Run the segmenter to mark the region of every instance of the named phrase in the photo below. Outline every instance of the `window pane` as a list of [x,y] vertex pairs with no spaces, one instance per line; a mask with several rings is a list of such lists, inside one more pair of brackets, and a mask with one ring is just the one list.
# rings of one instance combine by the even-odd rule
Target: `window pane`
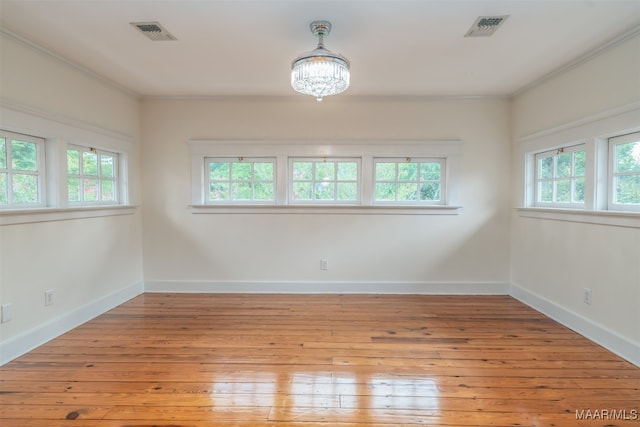
[[357,200],[357,183],[347,183],[339,182],[337,185],[337,192],[338,190],[337,200],[344,201],[350,201]]
[[375,177],[376,181],[396,181],[396,163],[378,162],[375,166]]
[[251,200],[252,196],[252,188],[250,182],[234,182],[231,186],[231,200]]
[[312,162],[293,162],[293,180],[297,181],[298,180],[312,180],[313,164]]
[[314,198],[316,200],[335,200],[335,186],[333,182],[318,182],[315,187],[315,191]]
[[556,183],[556,202],[566,203],[571,202],[571,180],[567,179],[562,180],[558,180]]
[[546,157],[539,159],[539,179],[549,179],[553,177],[553,157]]
[[350,181],[357,181],[357,162],[338,162],[337,164],[338,170],[337,180]]
[[584,151],[576,151],[578,152],[574,152],[574,176],[584,176],[585,172],[585,162],[586,152]]
[[395,201],[396,197],[396,187],[394,183],[377,183],[375,187],[375,201]]
[[335,163],[331,162],[316,162],[316,180],[335,180]]
[[441,163],[420,163],[420,168],[421,180],[440,180],[441,172]]
[[575,186],[573,200],[575,202],[584,202],[584,194],[585,182],[584,178],[576,178],[574,184]]
[[254,200],[266,201],[269,200],[274,200],[274,185],[271,183],[255,183],[254,186]]
[[235,162],[232,165],[232,180],[236,180],[249,181],[251,180],[251,163],[243,162],[245,163]]
[[633,142],[622,144],[618,144],[615,146],[616,168],[616,172],[631,172],[640,171],[640,140],[635,142]]
[[413,201],[418,199],[417,184],[413,183],[409,183],[407,184],[398,184],[398,194],[397,201]]
[[80,193],[80,179],[77,177],[68,177],[68,202],[81,202]]
[[102,181],[101,182],[101,199],[106,202],[108,201],[110,202],[115,200],[114,181],[108,180],[104,180]]
[[417,163],[398,163],[398,181],[417,181]]
[[90,152],[82,152],[82,173],[85,175],[98,176],[98,165],[97,154]]
[[227,181],[230,179],[229,166],[229,162],[212,162],[209,164],[210,174],[210,180],[213,181],[219,181],[217,180]]
[[6,142],[5,138],[0,138],[0,169],[6,169],[6,157],[7,159],[6,152]]
[[113,156],[109,155],[102,154],[100,157],[101,167],[101,177],[114,178],[114,170],[115,160]]
[[209,159],[209,190],[208,201],[225,201],[236,202],[259,201],[273,201],[275,196],[274,172],[274,163],[269,161],[253,161],[249,158],[245,158],[240,161],[212,161],[215,159]]
[[11,143],[12,167],[14,170],[31,171],[37,171],[37,145],[34,143],[24,141],[12,140]]
[[571,177],[571,163],[572,157],[571,153],[563,153],[556,156],[557,172],[556,177]]
[[254,179],[258,181],[273,181],[274,177],[274,172],[273,163],[269,162],[255,162],[254,165]]
[[210,185],[210,197],[209,195],[210,200],[229,200],[229,184],[225,182],[211,182]]
[[640,204],[640,175],[628,175],[626,176],[619,176],[615,178],[615,203],[624,204]]
[[8,199],[7,180],[7,174],[5,173],[0,173],[0,204],[8,204]]
[[83,178],[83,200],[86,202],[92,202],[98,200],[98,180],[93,178]]
[[68,149],[67,152],[67,164],[68,174],[78,175],[80,173],[79,166],[79,150]]
[[13,174],[12,181],[12,189],[13,203],[19,204],[38,203],[38,177],[34,175],[20,174]]
[[539,182],[538,201],[543,202],[553,202],[553,183],[554,182],[550,181]]
[[312,184],[309,182],[295,182],[293,185],[293,200],[312,200]]
[[439,201],[440,199],[440,183],[422,183],[420,191],[420,200]]

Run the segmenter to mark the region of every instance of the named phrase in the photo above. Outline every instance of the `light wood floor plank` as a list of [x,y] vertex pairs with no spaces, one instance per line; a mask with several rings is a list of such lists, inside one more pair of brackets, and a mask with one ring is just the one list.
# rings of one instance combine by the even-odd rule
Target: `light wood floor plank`
[[576,419],[576,410],[619,410],[640,417],[640,369],[508,296],[329,295],[173,294],[144,294],[0,368],[0,425],[4,427],[50,427],[74,425],[102,427],[126,426],[321,427],[407,427],[421,425],[464,426],[639,426],[640,419]]

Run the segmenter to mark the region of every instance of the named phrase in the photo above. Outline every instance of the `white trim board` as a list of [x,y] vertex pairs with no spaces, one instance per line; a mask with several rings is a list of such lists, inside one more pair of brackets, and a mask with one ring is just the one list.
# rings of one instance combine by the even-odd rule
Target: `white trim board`
[[144,294],[144,283],[140,282],[106,296],[61,315],[22,334],[0,343],[0,366],[1,366],[20,356],[77,327],[139,295]]
[[639,367],[640,367],[640,344],[621,336],[613,331],[547,299],[519,286],[512,284],[510,290],[509,294],[514,298],[529,306],[539,312],[563,325],[630,362]]
[[145,292],[154,293],[275,293],[320,294],[420,294],[447,295],[508,295],[510,285],[505,282],[439,282],[384,282],[362,281],[223,281],[145,281]]

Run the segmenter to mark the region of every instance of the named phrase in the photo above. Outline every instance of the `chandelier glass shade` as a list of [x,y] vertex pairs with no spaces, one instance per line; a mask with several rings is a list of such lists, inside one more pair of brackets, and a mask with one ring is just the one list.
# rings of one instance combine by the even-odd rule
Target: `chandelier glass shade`
[[318,46],[315,50],[303,54],[292,60],[291,82],[292,88],[298,92],[316,97],[317,101],[322,101],[323,97],[340,93],[346,90],[350,83],[350,64],[347,59],[324,48],[324,36],[328,35],[331,29],[331,24],[327,21],[313,21],[310,26],[312,33],[319,38]]

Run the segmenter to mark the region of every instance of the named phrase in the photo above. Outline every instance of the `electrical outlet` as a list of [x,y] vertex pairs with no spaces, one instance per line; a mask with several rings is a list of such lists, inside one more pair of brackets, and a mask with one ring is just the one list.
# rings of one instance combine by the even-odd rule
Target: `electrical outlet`
[[590,305],[592,301],[592,293],[590,288],[584,288],[583,293],[583,299],[584,303]]
[[53,305],[54,301],[54,294],[53,290],[46,290],[44,294],[44,305],[47,306]]
[[328,260],[326,259],[321,259],[320,264],[320,269],[323,270],[328,270]]
[[12,320],[12,305],[10,304],[5,304],[0,307],[1,317],[0,323],[4,323],[8,322]]

